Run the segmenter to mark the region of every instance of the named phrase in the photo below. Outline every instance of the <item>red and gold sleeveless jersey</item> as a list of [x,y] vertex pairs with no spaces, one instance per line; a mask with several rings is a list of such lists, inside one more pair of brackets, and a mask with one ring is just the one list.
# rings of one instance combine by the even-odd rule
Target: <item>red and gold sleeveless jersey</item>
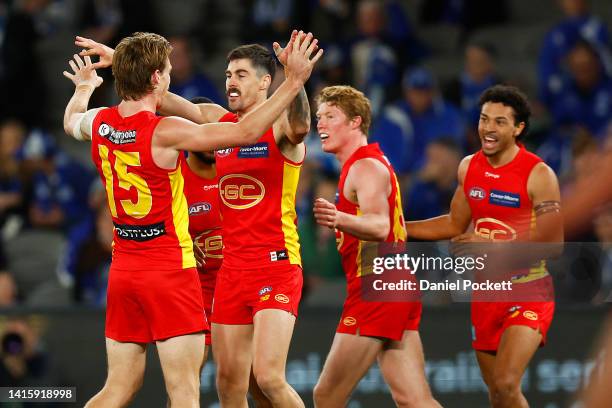
[[[254,145],[224,149],[216,152],[216,158],[223,223],[224,241],[224,263],[232,267],[260,267],[269,264],[287,263],[301,265],[300,249],[297,228],[297,217],[295,209],[295,197],[302,163],[293,162],[283,156],[275,141],[271,127]],[[233,113],[228,113],[219,120],[223,122],[238,122],[238,116]]]
[[[391,192],[388,198],[390,230],[384,242],[405,242],[407,236],[403,214],[401,195],[397,178],[393,168],[377,143],[373,143],[361,147],[351,155],[342,167],[338,187],[338,193],[336,206],[339,211],[358,216],[361,214],[359,206],[348,200],[343,194],[346,178],[352,165],[359,160],[367,158],[375,159],[382,163],[389,171],[391,187]],[[362,270],[362,251],[364,242],[350,234],[336,229],[336,238],[338,250],[340,254],[344,272],[347,278],[349,294],[353,292],[359,285],[359,280],[366,272]]]
[[214,282],[217,272],[223,261],[223,244],[221,232],[221,224],[220,203],[217,178],[209,179],[201,177],[194,173],[187,163],[184,173],[185,187],[185,194],[189,211],[189,231],[193,242],[201,248],[206,255],[206,264],[198,268],[198,272],[202,275],[201,279]]
[[118,269],[178,269],[195,267],[192,243],[189,235],[187,202],[183,192],[184,183],[183,172],[186,165],[183,155],[179,155],[176,168],[169,170],[160,168],[154,163],[151,151],[151,143],[153,132],[161,118],[150,112],[143,111],[124,118],[119,113],[116,106],[98,111],[92,126],[92,158],[98,170],[107,194],[108,204],[114,225],[113,264]]
[[[527,189],[528,178],[533,168],[542,161],[538,156],[526,150],[524,146],[520,144],[520,149],[515,158],[506,165],[495,168],[491,166],[482,151],[477,152],[471,159],[464,181],[464,192],[470,205],[475,233],[485,238],[495,241],[518,241],[525,242],[530,240],[530,235],[535,225],[535,213]],[[526,283],[549,275],[543,262],[529,269],[516,271],[512,279],[514,283]]]

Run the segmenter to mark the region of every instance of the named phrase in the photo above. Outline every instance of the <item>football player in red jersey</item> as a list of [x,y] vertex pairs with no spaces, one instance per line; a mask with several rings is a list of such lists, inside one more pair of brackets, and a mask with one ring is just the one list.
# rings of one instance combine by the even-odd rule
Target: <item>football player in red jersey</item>
[[[250,146],[217,150],[216,159],[223,218],[224,242],[224,261],[218,275],[212,319],[213,350],[217,364],[217,390],[223,407],[243,407],[246,401],[251,365],[256,382],[274,406],[285,407],[303,406],[301,399],[285,379],[286,360],[301,296],[302,274],[296,222],[295,197],[300,170],[305,154],[304,138],[310,127],[310,110],[304,89],[279,119]],[[168,94],[160,106],[161,113],[181,116],[197,123],[222,122],[241,122],[247,114],[265,102],[276,68],[274,56],[262,46],[253,44],[238,47],[228,53],[226,75],[226,92],[232,113],[220,106],[211,104],[194,105],[176,95]],[[112,49],[80,36],[75,44],[87,48],[81,55],[100,55],[98,66],[108,66],[113,62]],[[289,44],[296,41],[317,46],[312,34],[293,31]],[[283,48],[276,42],[274,48],[279,61],[286,67],[291,47]],[[320,58],[321,49],[314,58]]]
[[[193,248],[201,285],[205,312],[208,317],[211,313],[216,277],[223,260],[222,250],[223,246],[219,194],[214,152],[189,152],[186,161],[187,165],[184,178],[185,178],[184,191],[187,202],[189,214],[189,232],[193,241]],[[203,360],[206,361],[211,343],[211,337],[209,333],[206,337],[206,346]],[[213,103],[210,99],[203,97],[191,98],[192,103]]]
[[144,373],[146,343],[156,342],[171,406],[199,406],[199,371],[203,358],[203,331],[207,329],[191,240],[188,233],[188,212],[183,190],[183,150],[204,151],[253,143],[274,121],[297,96],[321,53],[310,59],[316,47],[306,36],[299,36],[289,43],[287,54],[287,78],[271,98],[243,118],[239,124],[227,123],[200,125],[178,117],[161,118],[155,115],[169,87],[171,66],[168,57],[172,49],[165,38],[152,33],[137,33],[121,41],[114,56],[113,72],[121,102],[117,107],[86,110],[89,98],[102,81],[97,75],[88,56],[84,62],[77,54],[70,62],[73,73],[63,72],[75,85],[75,91],[66,108],[64,122],[65,132],[79,140],[91,140],[93,158],[106,189],[109,207],[115,227],[114,251],[109,280],[106,329],[108,364],[108,375],[104,388],[88,402],[88,406],[126,406],[140,387]]
[[[463,159],[458,168],[458,186],[452,200],[449,214],[426,220],[406,223],[408,237],[426,240],[452,239],[455,245],[474,246],[470,243],[509,241],[551,243],[561,243],[563,239],[563,222],[560,210],[560,193],[556,175],[541,159],[526,150],[519,141],[528,131],[530,109],[526,98],[516,87],[497,85],[486,90],[480,97],[481,112],[478,129],[482,147],[480,151]],[[528,364],[538,347],[544,344],[554,311],[554,299],[552,295],[552,281],[543,262],[512,271],[512,294],[510,302],[500,296],[497,302],[472,301],[472,316],[473,344],[484,380],[488,387],[490,401],[493,407],[527,407],[528,403],[521,391],[521,379]],[[466,232],[471,222],[474,226],[474,231]],[[552,245],[552,253],[559,246]],[[483,293],[473,293],[473,298]]]
[[[219,192],[214,152],[190,152],[187,158],[188,170],[185,176],[185,194],[189,209],[189,229],[194,245],[194,251],[201,284],[204,307],[207,316],[211,315],[216,278],[223,260],[222,222],[221,218]],[[251,378],[249,391],[255,402],[255,407],[269,407],[270,403],[259,388],[256,381]],[[206,336],[206,344],[203,365],[206,362],[212,342],[212,336],[210,332]],[[207,97],[196,97],[189,100],[194,104],[215,103]]]
[[402,407],[441,407],[433,398],[425,378],[425,366],[421,342],[418,331],[422,309],[420,301],[365,301],[362,297],[363,278],[361,258],[364,241],[372,241],[396,243],[405,241],[406,235],[399,186],[395,172],[377,144],[368,144],[367,137],[371,119],[370,103],[363,93],[349,86],[331,86],[323,89],[317,98],[317,128],[324,152],[335,154],[342,167],[338,189],[338,199],[335,205],[321,198],[315,201],[314,212],[318,224],[336,229],[337,242],[347,280],[348,292],[341,319],[322,373],[314,391],[315,407],[345,407],[351,392],[373,363],[377,360],[384,378],[389,386],[396,405]]

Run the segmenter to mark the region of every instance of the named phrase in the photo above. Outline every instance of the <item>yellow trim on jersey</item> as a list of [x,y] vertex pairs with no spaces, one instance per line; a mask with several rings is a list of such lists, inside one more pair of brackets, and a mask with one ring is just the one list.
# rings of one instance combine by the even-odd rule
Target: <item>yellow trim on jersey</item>
[[396,189],[395,206],[393,212],[393,223],[392,227],[393,235],[393,242],[406,241],[407,233],[403,219],[403,209],[401,195],[399,185],[397,179],[394,174],[395,183]]
[[299,179],[301,165],[295,165],[284,161],[281,197],[281,223],[282,231],[284,236],[285,246],[288,252],[290,264],[294,264],[301,265],[300,246],[296,223],[297,215],[295,209],[295,199],[297,187]]
[[[360,277],[363,275],[362,264],[362,257],[363,241],[358,239],[358,243],[356,259],[356,277]],[[361,216],[362,214],[359,207],[357,205],[356,210],[356,216]]]
[[[548,271],[546,267],[546,262],[542,259],[537,266],[530,267],[527,275],[517,279],[513,279],[511,283],[525,283],[537,280],[545,277],[549,275]],[[534,232],[536,225],[536,215],[534,210],[532,209],[530,221],[530,232]]]
[[172,211],[174,228],[182,250],[182,268],[192,268],[196,267],[192,241],[188,229],[189,224],[187,200],[184,194],[184,180],[181,169],[180,163],[176,170],[169,173],[169,177],[171,186],[172,198]]

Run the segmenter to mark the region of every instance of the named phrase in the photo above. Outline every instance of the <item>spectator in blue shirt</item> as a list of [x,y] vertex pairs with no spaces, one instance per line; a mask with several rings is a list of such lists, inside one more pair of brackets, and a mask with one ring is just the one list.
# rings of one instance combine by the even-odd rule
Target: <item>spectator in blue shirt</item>
[[494,48],[491,44],[480,42],[473,42],[466,46],[465,51],[464,70],[459,75],[444,86],[443,91],[444,98],[460,108],[467,123],[467,140],[473,151],[480,147],[480,141],[477,134],[477,127],[480,115],[480,108],[479,103],[480,95],[488,88],[496,84],[502,82],[496,72],[495,62],[496,52]]
[[29,219],[32,226],[46,228],[58,228],[67,231],[84,220],[92,217],[92,212],[88,205],[88,195],[91,184],[94,179],[93,172],[58,149],[52,137],[46,132],[36,129],[29,134],[23,146],[21,156],[32,172],[31,179],[32,194],[29,209]]
[[362,91],[370,99],[373,117],[376,117],[386,100],[391,87],[396,83],[398,74],[398,57],[391,40],[385,31],[387,19],[385,10],[381,2],[370,0],[362,0],[357,5],[356,25],[357,29],[357,35],[352,41],[349,54],[353,71],[353,84]]
[[567,56],[568,75],[563,76],[562,84],[559,90],[553,93],[554,98],[548,104],[556,123],[567,123],[584,126],[596,137],[601,137],[612,118],[612,80],[605,72],[597,53],[591,45],[585,41],[578,41]]
[[560,5],[562,10],[566,17],[549,32],[546,36],[540,53],[538,70],[540,94],[540,98],[547,104],[551,104],[562,86],[562,61],[579,40],[584,40],[591,44],[603,60],[607,70],[611,70],[609,34],[605,24],[598,18],[590,14],[586,0],[561,0]]
[[438,94],[433,76],[428,70],[421,68],[416,68],[406,72],[402,82],[404,97],[403,99],[385,108],[379,120],[377,120],[373,128],[371,139],[378,142],[398,173],[408,173],[419,169],[424,165],[426,146],[433,141],[442,137],[449,137],[463,149],[465,145],[465,124],[459,110],[447,102]]
[[192,53],[188,39],[184,37],[174,37],[169,40],[173,48],[169,58],[172,67],[170,91],[189,100],[197,96],[205,96],[211,99],[215,103],[223,105],[224,101],[221,97],[217,86],[203,73],[198,71],[194,64]]
[[464,69],[459,75],[446,84],[443,90],[444,97],[450,102],[461,108],[469,127],[477,127],[480,114],[479,99],[484,90],[500,82],[500,78],[496,72],[495,62],[496,52],[494,48],[491,44],[479,42],[474,42],[467,45],[465,49]]
[[463,154],[462,150],[452,138],[440,138],[429,144],[426,149],[426,160],[425,164],[411,184],[405,191],[403,202],[406,220],[415,220],[431,218],[448,213],[450,203],[456,188],[457,170]]

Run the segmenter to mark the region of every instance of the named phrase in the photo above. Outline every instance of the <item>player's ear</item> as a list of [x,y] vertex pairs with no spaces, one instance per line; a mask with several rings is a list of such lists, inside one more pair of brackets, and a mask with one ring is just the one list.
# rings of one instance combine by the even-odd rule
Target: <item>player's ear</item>
[[160,82],[160,81],[162,74],[159,70],[156,70],[152,73],[151,78],[151,83],[155,88]]
[[524,129],[525,127],[525,122],[520,122],[515,126],[514,135],[516,137],[518,137]]
[[361,126],[362,122],[362,117],[360,116],[356,116],[352,118],[350,122],[353,129],[358,128]]
[[271,75],[267,74],[263,76],[260,83],[260,90],[267,90],[269,89],[271,85],[272,79]]

